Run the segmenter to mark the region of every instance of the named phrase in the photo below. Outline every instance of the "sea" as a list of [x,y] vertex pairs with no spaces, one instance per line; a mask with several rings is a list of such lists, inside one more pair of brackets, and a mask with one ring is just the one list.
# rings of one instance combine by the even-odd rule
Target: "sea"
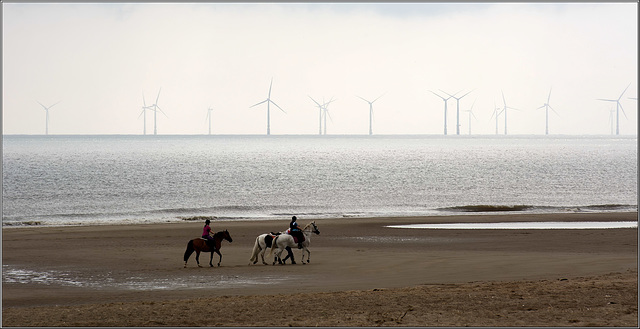
[[256,135],[145,135],[3,135],[2,226],[47,225],[52,226],[159,223],[209,219],[218,221],[288,219],[295,215],[302,219],[437,215],[531,213],[614,212],[637,211],[638,169],[637,136],[450,136],[418,135],[358,136],[306,135],[260,136]]

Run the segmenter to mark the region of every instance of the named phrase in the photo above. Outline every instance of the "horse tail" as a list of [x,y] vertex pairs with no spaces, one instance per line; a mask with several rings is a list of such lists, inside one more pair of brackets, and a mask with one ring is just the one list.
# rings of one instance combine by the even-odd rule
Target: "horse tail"
[[193,240],[190,240],[187,245],[186,252],[185,250],[184,257],[185,265],[186,267],[186,263],[192,253],[195,251],[193,243],[194,243]]
[[260,250],[259,241],[260,236],[259,235],[256,239],[253,249],[252,257],[250,258],[250,262],[252,262],[255,260],[257,260],[258,254]]
[[276,247],[278,238],[281,236],[279,235],[277,236],[276,236],[272,242],[272,245],[269,253],[268,256],[269,257],[271,256],[273,252]]

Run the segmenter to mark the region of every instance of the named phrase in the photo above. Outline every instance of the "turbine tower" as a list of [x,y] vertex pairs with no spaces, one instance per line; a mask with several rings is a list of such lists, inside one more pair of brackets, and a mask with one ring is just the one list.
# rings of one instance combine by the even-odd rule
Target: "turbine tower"
[[504,105],[503,109],[505,124],[505,129],[504,134],[507,135],[507,109],[510,109],[520,111],[518,109],[510,107],[507,106],[503,91],[501,91]]
[[37,101],[43,108],[44,109],[46,114],[45,129],[45,135],[48,135],[49,114],[49,109],[58,104],[61,101],[59,101],[52,105],[48,107],[44,106],[43,104],[38,101]]
[[143,105],[142,110],[138,118],[143,115],[144,116],[143,121],[143,134],[146,135],[146,110],[151,110],[151,107],[153,106],[146,106],[146,100],[145,102],[144,91],[143,94]]
[[372,135],[372,129],[373,111],[373,103],[383,96],[384,94],[380,96],[372,101],[367,101],[369,100],[362,98],[364,97],[356,96],[358,97],[368,103],[369,103],[370,107],[370,111],[369,126],[369,135]]
[[447,102],[452,96],[445,98],[434,92],[430,90],[428,90],[432,93],[443,100],[444,102],[444,135],[447,135]]
[[545,108],[546,118],[546,124],[545,131],[545,135],[548,135],[549,133],[549,122],[548,124],[549,118],[549,108],[551,108],[558,116],[559,114],[550,106],[549,101],[550,103],[551,87],[549,93],[547,102],[545,103],[541,106],[536,109],[538,109]]
[[267,135],[270,135],[270,103],[272,103],[279,109],[283,112],[286,113],[283,109],[279,107],[276,103],[272,101],[270,97],[271,93],[272,85],[273,78],[272,77],[270,85],[267,99],[251,106],[250,107],[250,108],[262,104],[266,102],[267,104]]
[[161,91],[161,88],[160,88],[155,102],[154,104],[149,106],[149,109],[153,111],[154,113],[154,135],[157,135],[157,112],[159,111],[166,116],[166,115],[158,105],[159,96]]
[[612,102],[616,102],[616,135],[619,135],[619,111],[621,108],[626,118],[626,114],[620,102],[620,100],[630,85],[631,84],[629,84],[617,99],[596,99],[598,100]]
[[475,103],[477,99],[473,101],[473,103],[470,109],[471,110],[464,111],[469,113],[468,119],[469,123],[469,135],[471,135],[471,120],[472,116],[477,122],[477,117],[475,115],[472,110]]
[[495,128],[495,132],[497,136],[499,132],[498,125],[499,115],[502,114],[502,111],[499,111],[500,109],[496,104],[494,99],[494,110],[490,119],[490,121],[495,117],[496,124]]
[[210,105],[210,107],[207,110],[207,114],[206,119],[208,119],[208,125],[209,127],[208,134],[211,135],[211,113],[213,110]]
[[332,123],[332,119],[328,111],[328,105],[332,102],[334,101],[333,96],[332,99],[328,102],[324,102],[324,97],[323,99],[324,125],[324,135],[328,134],[327,133],[326,128],[327,130],[327,123],[326,120],[328,115]]
[[473,91],[474,90],[470,91],[462,96],[458,97],[456,97],[442,90],[441,91],[443,92],[456,100],[457,108],[456,106],[457,111],[456,132],[457,135],[460,135],[460,129],[459,116],[460,118],[459,103],[460,99],[461,99]]

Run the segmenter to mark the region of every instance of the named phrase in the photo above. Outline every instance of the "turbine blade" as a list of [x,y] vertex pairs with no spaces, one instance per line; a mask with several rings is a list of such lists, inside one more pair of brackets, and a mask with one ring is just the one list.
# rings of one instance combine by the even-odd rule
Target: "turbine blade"
[[629,87],[631,83],[625,88],[625,89],[617,100],[619,101],[622,97],[626,91]]
[[286,113],[286,111],[285,111],[273,101],[269,99],[269,102],[273,103],[273,104],[283,112]]
[[535,109],[537,110],[545,107],[545,105],[543,105],[537,108]]
[[376,101],[386,94],[386,92],[384,93],[377,98],[370,103],[372,103]]
[[619,103],[620,108],[622,109],[623,115],[624,115],[627,120],[629,118],[627,117],[625,112],[622,106],[623,105]]
[[159,103],[158,102],[159,97],[161,90],[161,88],[160,88],[157,96],[155,104]]
[[444,100],[445,100],[445,98],[441,96],[438,94],[437,94],[434,92],[430,90],[427,90],[432,93],[438,97]]
[[317,106],[321,107],[321,105],[310,96],[308,94],[308,96]]
[[548,97],[547,104],[549,104],[550,100],[551,91],[551,87],[550,90]]
[[254,107],[261,104],[266,102],[270,100],[268,99],[265,100],[260,102],[249,107],[249,108]]
[[501,90],[503,100],[505,108],[506,108],[506,102],[503,91]]
[[475,90],[472,90],[468,92],[462,96],[457,99],[460,99],[471,93],[471,92]]
[[617,102],[617,100],[607,99],[595,99],[597,100],[604,101]]
[[356,95],[356,97],[357,97],[365,101],[365,102],[372,103],[362,97]]
[[43,104],[38,101],[35,101],[42,106],[46,111],[47,109],[47,107],[43,105]]
[[441,89],[439,89],[440,91],[446,94],[451,97],[455,97],[453,96],[456,94],[452,95],[446,92]]
[[554,113],[555,113],[560,117],[561,117],[559,113],[549,105],[547,104],[549,108],[551,108]]
[[142,94],[143,98],[143,106],[146,107],[146,103],[144,95],[144,91]]
[[269,99],[270,97],[271,92],[272,88],[272,85],[273,79],[272,77],[270,84],[268,96]]

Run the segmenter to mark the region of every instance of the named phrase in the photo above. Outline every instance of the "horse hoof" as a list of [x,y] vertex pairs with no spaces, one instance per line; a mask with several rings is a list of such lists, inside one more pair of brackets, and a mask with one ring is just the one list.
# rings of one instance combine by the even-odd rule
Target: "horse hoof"
[[298,264],[295,262],[293,260],[291,264]]
[[202,266],[198,264],[198,267],[202,268]]

